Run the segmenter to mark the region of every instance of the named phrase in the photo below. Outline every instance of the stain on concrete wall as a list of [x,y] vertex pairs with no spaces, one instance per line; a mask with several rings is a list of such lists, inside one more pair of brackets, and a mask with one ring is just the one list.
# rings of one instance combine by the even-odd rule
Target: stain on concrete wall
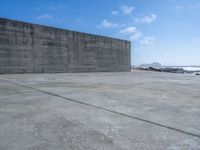
[[77,32],[55,28],[16,21],[0,18],[0,73],[45,73],[68,72],[95,72],[106,71],[110,72],[117,71],[130,71],[130,45],[131,45],[129,41],[122,40],[101,36]]

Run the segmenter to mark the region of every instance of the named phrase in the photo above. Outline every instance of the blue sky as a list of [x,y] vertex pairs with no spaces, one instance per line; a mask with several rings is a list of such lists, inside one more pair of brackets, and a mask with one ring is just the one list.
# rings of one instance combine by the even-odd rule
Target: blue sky
[[200,0],[0,0],[0,17],[13,19],[40,24],[58,27],[68,29],[114,37],[125,39],[132,41],[132,64],[136,65],[146,63],[159,62],[164,65],[200,65]]

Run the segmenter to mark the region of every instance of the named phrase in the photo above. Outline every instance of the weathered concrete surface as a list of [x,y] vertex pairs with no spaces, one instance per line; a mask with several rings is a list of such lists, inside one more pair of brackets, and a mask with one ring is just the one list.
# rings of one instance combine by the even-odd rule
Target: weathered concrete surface
[[102,150],[116,150],[121,149],[126,150],[141,149],[164,150],[200,150],[200,80],[199,76],[173,74],[149,72],[135,71],[136,72],[112,73],[90,73],[68,74],[34,74],[12,75],[0,75],[0,149],[5,150],[46,150],[91,150],[95,149]]
[[103,71],[107,72],[120,71],[130,71],[130,42],[128,41],[122,40],[101,36],[77,32],[50,27],[38,25],[16,21],[0,18],[0,73],[41,73],[70,72],[96,72]]

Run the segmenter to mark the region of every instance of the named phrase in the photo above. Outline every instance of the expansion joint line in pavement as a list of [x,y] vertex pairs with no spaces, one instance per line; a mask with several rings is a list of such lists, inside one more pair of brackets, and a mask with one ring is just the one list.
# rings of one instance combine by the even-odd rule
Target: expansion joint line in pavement
[[83,102],[73,99],[65,97],[60,95],[45,91],[31,87],[24,85],[19,84],[14,82],[3,79],[1,79],[12,84],[14,84],[18,86],[30,89],[36,91],[50,95],[55,97],[62,98],[62,99],[76,103],[77,103],[88,106],[94,108],[108,112],[116,114],[122,116],[126,117],[140,121],[150,124],[154,125],[168,129],[178,132],[193,136],[200,138],[200,135],[196,134],[186,131],[172,127],[158,123],[154,122],[144,119],[134,116],[119,112],[105,108],[91,104]]

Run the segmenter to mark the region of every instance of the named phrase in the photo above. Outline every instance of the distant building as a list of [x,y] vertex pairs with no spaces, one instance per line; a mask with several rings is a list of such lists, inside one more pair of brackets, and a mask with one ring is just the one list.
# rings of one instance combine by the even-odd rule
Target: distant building
[[56,28],[33,24],[16,21],[0,18],[0,73],[46,73],[50,72],[54,73],[59,72],[101,72],[109,71],[107,72],[120,71],[130,71],[131,66],[130,63],[130,57],[131,43],[128,41],[95,35],[83,33],[60,29]]

